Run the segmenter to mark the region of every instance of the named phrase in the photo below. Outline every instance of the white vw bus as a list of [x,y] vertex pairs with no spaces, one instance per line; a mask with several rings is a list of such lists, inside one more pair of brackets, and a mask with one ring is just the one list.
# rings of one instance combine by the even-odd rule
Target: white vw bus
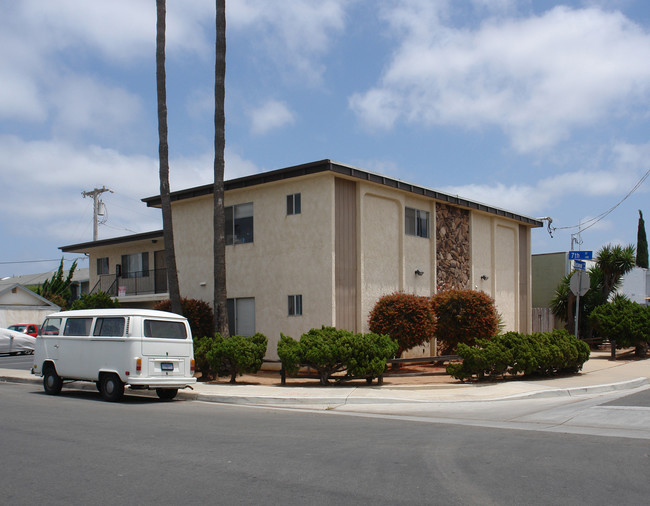
[[122,308],[118,309],[80,310],[55,313],[46,318],[36,340],[32,373],[43,377],[43,385],[46,393],[54,395],[60,393],[64,381],[94,381],[105,400],[118,401],[123,395],[125,386],[135,389],[155,389],[158,396],[164,400],[174,399],[179,388],[191,387],[195,382],[192,334],[187,320],[180,315],[161,311]]

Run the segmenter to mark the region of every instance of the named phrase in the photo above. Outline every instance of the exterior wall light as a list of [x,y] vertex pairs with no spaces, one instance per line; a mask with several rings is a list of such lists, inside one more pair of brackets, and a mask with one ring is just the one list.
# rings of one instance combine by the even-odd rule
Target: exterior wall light
[[424,272],[418,269],[415,270],[415,275],[420,276],[421,276],[425,273]]
[[489,279],[487,275],[482,275],[481,278],[481,280],[485,281]]

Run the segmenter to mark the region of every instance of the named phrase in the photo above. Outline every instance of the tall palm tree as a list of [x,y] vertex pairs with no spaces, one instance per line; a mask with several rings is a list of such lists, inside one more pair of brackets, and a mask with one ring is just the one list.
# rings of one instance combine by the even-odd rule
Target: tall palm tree
[[225,0],[216,0],[216,48],[215,71],[215,112],[214,116],[215,130],[214,147],[215,151],[214,162],[214,246],[214,296],[215,330],[225,337],[230,335],[229,330],[227,308],[225,249],[224,179],[225,165],[225,83],[226,61],[226,23]]
[[167,109],[166,100],[165,44],[166,28],[166,0],[156,0],[157,14],[156,39],[156,70],[158,117],[159,149],[159,173],[163,228],[168,284],[172,312],[180,314],[182,310],[175,254],[170,193],[169,175]]

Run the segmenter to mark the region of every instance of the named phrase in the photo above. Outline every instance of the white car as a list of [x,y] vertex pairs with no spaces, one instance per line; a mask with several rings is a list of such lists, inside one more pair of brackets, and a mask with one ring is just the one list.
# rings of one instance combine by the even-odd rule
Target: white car
[[23,354],[32,354],[34,351],[36,342],[36,338],[21,332],[18,332],[0,327],[0,354],[8,354],[12,355]]

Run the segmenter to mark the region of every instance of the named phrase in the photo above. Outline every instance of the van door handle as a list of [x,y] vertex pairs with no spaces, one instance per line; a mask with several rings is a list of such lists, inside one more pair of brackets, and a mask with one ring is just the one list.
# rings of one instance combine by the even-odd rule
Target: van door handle
[[55,343],[54,348],[59,348],[59,346],[60,345],[56,344]]

